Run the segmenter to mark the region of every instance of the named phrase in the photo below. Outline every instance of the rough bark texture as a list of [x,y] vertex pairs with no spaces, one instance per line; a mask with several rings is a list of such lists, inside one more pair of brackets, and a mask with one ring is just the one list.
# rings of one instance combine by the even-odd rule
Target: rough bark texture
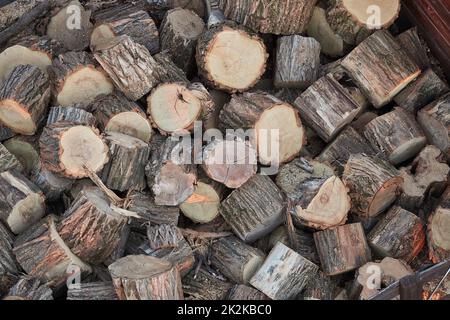
[[26,277],[19,280],[9,291],[7,295],[2,299],[5,300],[53,300],[53,294],[51,289],[44,283],[38,279]]
[[23,171],[23,167],[19,160],[2,144],[0,142],[0,172],[8,171],[9,170],[13,169],[17,171],[22,172]]
[[324,274],[323,272],[319,271],[316,276],[312,278],[310,282],[306,287],[304,292],[302,296],[304,300],[335,300],[339,289],[338,284],[338,279],[335,277],[331,277]]
[[421,70],[425,70],[431,66],[431,64],[428,53],[429,49],[424,41],[420,37],[417,30],[417,27],[414,27],[402,33],[396,38],[402,47],[411,59],[419,66]]
[[227,300],[269,300],[269,299],[266,295],[259,291],[251,287],[246,285],[241,285],[237,284],[232,287],[229,291],[227,296]]
[[69,122],[75,125],[82,125],[94,127],[97,121],[93,114],[81,108],[78,108],[76,104],[75,106],[71,107],[52,107],[49,112],[46,125],[48,126],[54,123],[59,122]]
[[228,292],[232,285],[231,283],[224,281],[219,279],[208,271],[201,267],[198,271],[196,270],[191,271],[183,280],[183,290],[187,300],[221,300],[225,299]]
[[442,197],[441,202],[434,212],[430,216],[428,221],[427,238],[429,253],[429,257],[435,264],[450,258],[450,240],[449,236],[450,222],[450,188],[447,189]]
[[167,224],[163,224],[159,225],[153,226],[148,226],[147,231],[147,235],[149,242],[150,248],[154,250],[177,247],[180,240],[183,237],[180,230],[175,226]]
[[0,221],[0,297],[7,293],[11,286],[16,282],[20,272],[20,268],[17,262],[12,249],[13,240],[14,240],[13,236],[7,228]]
[[67,300],[82,300],[86,301],[109,300],[117,300],[117,295],[114,287],[112,283],[96,282],[91,282],[87,283],[82,283],[70,286],[69,286],[67,294]]

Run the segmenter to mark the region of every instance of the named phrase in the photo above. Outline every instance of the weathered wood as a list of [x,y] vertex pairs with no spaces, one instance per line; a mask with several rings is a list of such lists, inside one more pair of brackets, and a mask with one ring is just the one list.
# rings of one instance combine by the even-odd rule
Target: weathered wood
[[14,240],[14,237],[10,231],[0,221],[0,297],[7,293],[9,289],[13,286],[17,279],[20,273],[20,267],[17,262],[12,249],[12,245]]
[[428,221],[427,236],[429,252],[429,258],[435,263],[441,262],[450,258],[450,240],[449,236],[450,220],[450,188],[447,188],[443,196],[440,204],[430,216]]
[[314,238],[320,259],[322,268],[325,274],[330,276],[345,273],[360,267],[371,260],[371,253],[361,223],[354,223],[314,233]]
[[180,205],[180,208],[183,214],[194,222],[197,223],[208,223],[214,220],[219,214],[219,209],[221,198],[220,191],[213,182],[207,183],[200,181],[198,181],[193,194]]
[[183,237],[181,232],[176,226],[165,224],[153,226],[148,226],[147,231],[147,235],[149,242],[150,248],[154,250],[177,247],[179,239]]
[[16,135],[10,128],[6,127],[1,124],[0,125],[0,141],[2,142],[15,136]]
[[9,291],[7,295],[2,299],[5,300],[53,300],[53,293],[51,289],[43,282],[38,279],[25,277],[20,279]]
[[14,137],[3,142],[3,145],[7,148],[9,152],[15,156],[22,165],[23,169],[22,173],[26,176],[30,176],[40,165],[39,151],[37,139],[39,138],[38,135],[30,136],[25,136],[19,135]]
[[306,286],[301,298],[305,300],[333,300],[337,297],[339,288],[339,284],[338,277],[331,277],[324,274],[323,272],[319,271],[316,276],[312,278],[308,285]]
[[206,5],[204,0],[149,0],[145,2],[147,11],[151,12],[152,16],[161,21],[162,21],[167,11],[176,8],[181,8],[190,10],[196,13],[199,17],[204,17],[206,13]]
[[2,172],[14,169],[15,170],[21,172],[24,170],[22,165],[20,161],[16,158],[16,156],[7,149],[4,145],[0,143],[0,172]]
[[237,284],[232,287],[229,291],[227,296],[227,300],[261,300],[269,300],[269,299],[266,295],[259,291],[249,286],[240,284]]
[[413,27],[402,33],[396,37],[397,40],[408,55],[420,68],[421,70],[425,70],[429,68],[431,64],[429,57],[429,49],[426,44],[424,40],[420,38],[419,33],[418,35],[417,27]]
[[97,121],[93,114],[81,108],[78,108],[79,105],[73,105],[75,106],[58,107],[54,107],[50,108],[47,119],[46,125],[48,126],[54,123],[59,122],[69,122],[75,125],[82,125],[94,127]]
[[208,271],[203,268],[198,269],[200,270],[192,270],[183,280],[183,289],[187,300],[221,300],[225,299],[228,292],[232,285],[231,283],[219,279]]
[[156,70],[156,73],[161,83],[170,82],[178,82],[187,83],[189,82],[184,71],[181,69],[172,61],[168,51],[163,51],[153,56],[157,63],[158,61],[159,66]]
[[67,294],[67,300],[81,300],[86,301],[109,300],[117,300],[117,295],[114,287],[112,283],[96,282],[91,282],[87,283],[82,283],[70,286],[69,286]]

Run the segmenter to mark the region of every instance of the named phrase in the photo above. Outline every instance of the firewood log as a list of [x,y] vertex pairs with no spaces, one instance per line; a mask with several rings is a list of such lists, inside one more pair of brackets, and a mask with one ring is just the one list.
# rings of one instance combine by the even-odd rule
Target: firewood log
[[67,122],[58,122],[44,128],[44,129],[39,141],[40,149],[40,155],[44,168],[67,177],[77,179],[87,177],[88,175],[86,168],[94,172],[100,171],[108,161],[109,150],[107,145],[106,145],[96,129],[91,127],[78,125],[73,125]]
[[358,44],[371,34],[375,29],[388,29],[394,22],[397,18],[399,14],[401,6],[399,0],[386,1],[386,0],[373,1],[365,0],[360,1],[346,0],[338,0],[332,2],[331,6],[327,11],[327,19],[332,29],[343,38],[346,43],[353,45]]
[[430,104],[419,111],[417,118],[429,142],[437,147],[448,157],[450,154],[450,121],[448,115],[450,112],[450,92]]
[[93,26],[90,21],[91,13],[89,10],[85,10],[79,1],[75,0],[71,1],[51,18],[48,24],[46,33],[49,38],[54,39],[62,43],[68,50],[79,51],[88,47],[89,43],[89,37],[92,31]]
[[171,82],[176,82],[189,83],[185,72],[181,69],[172,61],[167,50],[159,53],[153,56],[153,57],[160,66],[156,69],[156,73],[160,83]]
[[356,154],[363,153],[370,156],[375,155],[375,152],[366,139],[357,132],[352,126],[349,126],[337,136],[335,140],[326,146],[315,160],[329,164],[331,166],[341,175],[344,169],[344,167],[351,155]]
[[186,150],[185,143],[176,141],[170,137],[164,137],[156,134],[151,142],[152,148],[150,160],[145,168],[145,173],[147,177],[147,183],[154,195],[155,204],[160,205],[175,206],[179,205],[192,195],[195,189],[196,177],[196,172],[195,167],[192,163],[191,150]]
[[118,207],[114,206],[101,190],[95,187],[83,189],[75,200],[64,214],[63,219],[57,227],[57,231],[61,238],[74,254],[84,261],[91,264],[100,264],[111,254],[120,240],[120,236],[127,223],[127,217],[123,215]]
[[364,134],[365,126],[373,120],[378,117],[378,114],[368,111],[362,114],[355,120],[351,123],[351,127],[357,131],[364,138]]
[[160,259],[143,255],[131,255],[123,258],[110,265],[108,268],[111,274],[116,291],[119,300],[183,300],[183,291],[179,271],[170,262]]
[[19,237],[15,241],[13,250],[18,262],[22,268],[29,276],[34,277],[44,282],[47,282],[49,286],[55,287],[65,282],[69,275],[67,272],[69,266],[77,266],[83,274],[91,273],[91,267],[77,257],[64,242],[58,233],[56,223],[56,217],[49,216],[34,225]]
[[345,224],[351,205],[350,198],[347,194],[347,190],[340,178],[335,175],[333,169],[328,166],[316,161],[310,162],[303,158],[299,158],[282,167],[276,179],[277,184],[285,193],[292,202],[294,207],[290,213],[295,224],[299,226],[306,226],[321,230],[340,225]]
[[205,25],[203,21],[197,14],[190,10],[179,8],[168,10],[160,26],[161,40],[161,49],[169,51],[176,65],[183,70],[188,73],[192,71],[195,60],[195,53],[197,41],[202,34],[205,28]]
[[341,64],[365,95],[376,108],[380,108],[388,103],[403,89],[411,82],[420,75],[420,69],[408,56],[387,30],[381,30],[374,33],[360,44],[348,55],[343,59]]
[[429,57],[429,49],[424,40],[418,35],[417,27],[413,27],[402,33],[396,37],[397,40],[408,55],[420,68],[421,70],[425,70],[432,66]]
[[409,262],[413,260],[422,249],[425,243],[425,238],[424,225],[419,217],[408,211],[394,205],[370,232],[367,236],[367,240],[373,251],[381,257],[391,257]]
[[16,157],[16,156],[7,149],[4,145],[0,143],[0,172],[2,172],[12,170],[23,172],[24,169],[21,163]]
[[7,228],[0,221],[0,297],[7,293],[17,280],[21,269],[17,262],[12,249],[12,245],[14,240],[13,236]]
[[199,38],[196,51],[196,60],[199,71],[199,75],[205,80],[207,84],[217,89],[230,92],[245,91],[254,86],[265,72],[267,56],[266,47],[261,39],[256,35],[248,32],[242,28],[230,23],[226,23],[213,27],[208,30]]
[[44,168],[39,163],[39,166],[35,168],[37,169],[32,171],[30,177],[30,181],[34,183],[43,193],[45,196],[47,201],[54,201],[60,199],[60,196],[66,191],[70,189],[73,184],[73,180],[66,178],[60,176]]
[[100,176],[108,188],[122,192],[128,190],[142,190],[146,188],[145,167],[148,162],[150,154],[150,148],[148,144],[139,139],[121,133],[109,132],[105,138],[106,143],[110,151],[110,160],[103,169]]
[[22,165],[23,169],[22,173],[26,176],[30,176],[30,175],[39,165],[39,150],[37,140],[39,135],[29,136],[25,136],[19,135],[14,137],[3,142],[3,144],[8,150],[12,154],[18,159]]
[[49,79],[48,75],[42,72],[38,67],[29,65],[19,65],[13,69],[9,75],[2,84],[0,88],[0,122],[14,131],[26,135],[31,135],[35,134],[46,113],[51,93]]
[[[259,91],[233,95],[229,103],[224,106],[220,113],[219,120],[219,126],[225,129],[255,129],[254,136],[260,164],[267,165],[288,162],[297,156],[303,146],[306,142],[304,129],[297,110],[290,105],[269,94]],[[274,145],[274,138],[278,142],[278,146]],[[277,137],[272,136],[276,133]]]
[[126,245],[128,241],[131,230],[130,226],[127,224],[122,230],[119,235],[118,238],[119,238],[111,254],[105,260],[103,263],[106,266],[108,266],[116,261],[121,258],[125,256],[126,246]]
[[249,281],[264,262],[265,256],[263,252],[244,243],[235,237],[231,236],[219,239],[212,244],[210,248],[210,256],[211,264],[226,277],[233,282],[240,284],[248,284]]
[[397,165],[413,157],[422,150],[426,143],[426,138],[421,128],[415,120],[413,115],[401,108],[395,108],[394,110],[376,118],[370,122],[365,127],[364,134],[366,138],[371,144],[373,148],[386,156],[392,164]]
[[312,278],[308,285],[306,285],[305,289],[301,297],[305,300],[333,300],[337,297],[339,287],[338,285],[338,281],[337,277],[331,277],[326,275],[321,271],[319,271],[316,276]]
[[151,12],[152,16],[159,20],[157,21],[162,21],[164,17],[166,12],[171,9],[177,8],[181,8],[190,10],[196,13],[200,17],[204,17],[206,12],[205,4],[205,0],[162,0],[164,1],[156,0],[145,1],[147,11]]
[[15,136],[16,134],[10,128],[3,126],[5,125],[0,124],[0,141],[2,142]]
[[39,280],[39,279],[24,277],[17,282],[9,291],[6,297],[3,298],[3,300],[53,300],[53,293],[51,289],[44,283]]
[[94,127],[97,121],[93,114],[81,108],[77,107],[81,105],[77,105],[63,107],[59,106],[50,108],[50,110],[47,119],[46,125],[48,126],[54,123],[59,122],[69,122],[75,125],[82,125]]
[[160,50],[160,44],[159,33],[155,22],[148,13],[136,6],[125,3],[98,12],[94,14],[95,23],[94,28],[90,36],[90,47],[92,51],[96,51],[97,46],[102,45],[117,36],[126,35],[130,36],[135,42],[144,46],[148,49],[151,54],[157,54]]
[[224,300],[233,284],[220,279],[203,268],[198,269],[200,270],[192,270],[183,280],[183,288],[186,300]]
[[5,222],[16,235],[24,231],[34,223],[40,219],[45,213],[45,198],[41,191],[31,182],[21,174],[14,171],[7,171],[0,173],[0,219]]
[[269,300],[269,299],[266,295],[259,291],[249,286],[241,284],[235,284],[229,291],[226,300]]
[[278,188],[268,176],[259,175],[255,175],[239,188],[233,191],[222,203],[220,208],[220,212],[222,216],[231,227],[236,235],[242,240],[249,243],[254,241],[270,233],[283,222],[284,215],[283,196]]
[[87,52],[68,52],[58,56],[53,62],[50,70],[54,84],[54,95],[58,104],[62,106],[69,106],[78,103],[88,106],[98,95],[112,93],[114,87],[111,81],[104,71],[96,65],[94,60]]
[[149,225],[147,229],[147,235],[150,247],[150,248],[154,250],[177,247],[180,238],[184,237],[183,236],[180,230],[176,226],[172,225],[164,224],[153,226]]
[[300,34],[304,32],[309,22],[315,5],[317,1],[315,0],[310,1],[300,0],[285,2],[280,1],[276,3],[266,0],[261,0],[253,1],[247,0],[243,1],[231,0],[220,0],[220,7],[228,19],[233,20],[250,28],[257,32],[288,35],[296,34]]
[[250,284],[274,300],[281,300],[294,299],[308,283],[312,278],[316,276],[319,268],[314,264],[303,257],[282,243],[278,243],[272,250],[260,268],[250,280]]
[[91,282],[87,283],[82,283],[75,285],[69,286],[67,294],[67,300],[82,300],[86,301],[107,300],[118,300],[117,295],[114,287],[112,283],[96,282]]
[[330,74],[328,74],[317,81],[298,97],[295,101],[295,105],[298,109],[301,117],[307,125],[317,132],[320,137],[328,143],[348,124],[353,120],[360,111],[361,108],[338,81]]
[[341,274],[358,268],[371,260],[371,253],[361,223],[354,223],[314,233],[314,238],[319,255],[323,272],[329,276]]
[[450,188],[447,189],[441,199],[441,203],[430,216],[428,222],[427,235],[427,239],[429,251],[429,257],[435,264],[450,258],[450,240],[449,236],[450,222]]
[[180,205],[180,209],[184,215],[194,222],[197,223],[208,223],[214,220],[219,214],[219,209],[221,198],[218,188],[216,188],[214,183],[207,183],[200,181],[198,181],[193,194]]
[[350,157],[344,169],[343,176],[343,182],[349,188],[349,192],[352,202],[351,212],[357,215],[360,219],[364,220],[378,215],[390,206],[396,199],[403,184],[403,179],[397,170],[390,164],[386,161],[382,159],[361,154],[357,154]]

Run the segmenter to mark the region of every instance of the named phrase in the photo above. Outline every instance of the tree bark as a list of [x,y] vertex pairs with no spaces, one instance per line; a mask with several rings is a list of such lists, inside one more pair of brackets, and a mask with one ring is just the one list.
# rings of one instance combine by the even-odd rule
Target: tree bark
[[93,114],[81,108],[75,107],[79,105],[75,105],[74,107],[52,107],[49,112],[46,125],[48,126],[54,123],[59,122],[69,122],[75,125],[82,125],[86,126],[95,127],[97,121]]
[[227,296],[227,300],[244,300],[248,301],[253,300],[269,300],[269,299],[266,295],[259,291],[249,286],[240,284],[235,284],[229,291]]
[[192,270],[183,280],[183,289],[187,300],[224,300],[226,296],[232,285],[231,283],[224,281],[219,279],[208,271],[201,267],[198,271]]
[[429,251],[429,257],[435,264],[446,260],[450,258],[450,240],[449,236],[450,220],[450,188],[447,189],[441,199],[441,203],[430,216],[428,222],[427,235],[427,239]]
[[418,35],[417,26],[407,30],[400,34],[396,38],[409,57],[411,59],[419,66],[421,70],[425,70],[431,67],[431,63],[429,57],[429,49],[424,40],[420,38],[419,33]]
[[37,279],[31,278],[22,278],[10,289],[6,297],[3,298],[3,300],[53,300],[53,294],[51,289],[46,284],[41,281]]
[[118,300],[117,295],[114,287],[112,283],[96,282],[92,282],[88,283],[81,283],[77,285],[69,286],[67,294],[67,300],[81,300],[86,301],[109,300]]
[[147,235],[149,242],[150,248],[154,250],[170,248],[174,248],[178,246],[178,243],[183,236],[180,230],[176,226],[167,224],[162,224],[154,226],[149,225],[147,229]]
[[324,274],[323,272],[319,271],[316,277],[313,277],[310,282],[306,287],[302,296],[304,300],[335,300],[339,288],[338,283],[338,279],[335,277],[331,277]]
[[4,145],[0,143],[0,172],[8,171],[11,170],[15,170],[21,172],[25,169],[23,167],[22,165],[15,155],[10,152]]

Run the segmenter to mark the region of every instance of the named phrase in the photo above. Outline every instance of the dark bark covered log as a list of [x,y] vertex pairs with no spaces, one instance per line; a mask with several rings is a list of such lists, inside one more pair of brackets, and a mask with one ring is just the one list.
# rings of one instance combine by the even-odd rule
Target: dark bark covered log
[[367,236],[367,240],[374,252],[382,257],[391,257],[409,262],[415,258],[422,249],[425,243],[425,238],[424,225],[419,217],[408,211],[394,205],[387,213],[376,225]]
[[227,296],[227,300],[247,300],[245,301],[254,300],[269,300],[269,299],[266,295],[259,291],[249,286],[240,284],[241,285],[237,284],[232,287],[229,291]]
[[168,51],[163,51],[153,56],[153,57],[160,66],[155,70],[161,83],[170,82],[176,82],[189,83],[189,82],[184,71],[177,66],[171,59]]
[[0,172],[8,171],[9,170],[13,170],[13,169],[17,171],[22,172],[24,169],[21,163],[4,145],[0,143]]
[[119,236],[119,238],[110,256],[104,261],[104,266],[108,266],[119,259],[125,256],[126,247],[131,231],[131,229],[128,224],[122,229],[122,231]]
[[96,65],[94,60],[87,52],[69,52],[58,56],[53,62],[51,69],[50,69],[54,84],[54,95],[58,104],[62,106],[69,106],[78,103],[84,106],[88,106],[98,95],[105,94],[109,94],[113,92],[114,87],[111,81],[104,71]]
[[315,82],[317,80],[320,63],[320,43],[313,38],[308,37],[304,37],[297,35],[285,36],[278,39],[274,80],[274,86],[281,88],[294,88],[305,89]]
[[208,84],[217,89],[230,92],[245,91],[254,86],[265,72],[267,56],[266,47],[261,39],[257,35],[247,32],[242,28],[230,23],[226,23],[211,28],[205,32],[203,34],[198,41],[196,53],[196,58],[199,74]]
[[261,267],[251,279],[249,283],[272,299],[277,300],[281,300],[294,299],[317,273],[319,268],[314,264],[283,244],[279,242],[272,250]]
[[78,179],[88,177],[86,168],[94,172],[100,171],[108,161],[109,152],[108,147],[100,136],[97,129],[88,126],[74,125],[68,122],[58,122],[44,128],[43,132],[39,140],[41,160],[44,168],[67,177]]
[[315,130],[322,139],[328,142],[332,140],[339,132],[357,116],[361,108],[338,81],[330,74],[323,77],[317,81],[311,86],[295,100],[295,105],[298,109],[302,118],[308,126]]
[[73,180],[62,177],[44,168],[43,169],[40,163],[36,169],[31,172],[30,176],[30,180],[40,189],[41,189],[45,196],[47,201],[54,201],[60,199],[62,193],[70,189],[73,184]]
[[177,8],[181,8],[191,10],[201,17],[204,17],[206,13],[205,2],[204,0],[146,0],[146,7],[147,11],[151,12],[152,16],[156,18],[157,20],[162,21],[166,12],[171,9]]
[[364,137],[364,133],[365,127],[367,124],[379,116],[375,113],[370,111],[367,111],[362,114],[355,120],[351,123],[351,127],[353,127],[360,135]]
[[306,286],[305,290],[302,295],[304,300],[335,300],[339,288],[338,283],[338,279],[335,277],[331,277],[324,274],[323,272],[319,271],[316,276],[311,279],[310,283]]
[[147,235],[149,242],[150,248],[154,250],[177,247],[179,240],[183,237],[181,232],[176,226],[167,224],[163,224],[159,225],[153,226],[148,226],[147,231]]
[[160,30],[161,36],[161,49],[169,51],[172,58],[176,65],[183,70],[188,73],[192,71],[195,60],[195,52],[197,41],[205,29],[205,25],[202,19],[197,14],[190,10],[179,8],[175,8],[167,12],[161,24]]
[[427,236],[429,252],[429,257],[435,264],[450,258],[450,219],[450,188],[447,188],[443,196],[440,204],[430,216],[428,222]]
[[192,270],[183,280],[183,288],[186,300],[224,300],[228,292],[232,286],[232,284],[223,280],[219,279],[208,271],[203,268],[198,269],[200,270]]
[[7,228],[0,221],[0,297],[7,293],[9,289],[13,286],[17,279],[20,273],[20,268],[17,262],[12,249],[13,240],[14,240],[13,236]]
[[397,108],[392,111],[376,118],[370,122],[365,127],[364,134],[366,138],[371,144],[373,148],[386,156],[392,164],[397,165],[413,157],[422,150],[426,143],[426,138],[421,128],[415,120],[413,115],[401,108]]
[[193,194],[179,206],[184,215],[196,223],[208,223],[214,220],[219,214],[219,209],[221,198],[221,193],[219,189],[213,181],[207,181],[208,183],[198,181]]
[[234,237],[230,236],[219,239],[212,244],[210,248],[211,252],[210,253],[211,264],[215,267],[225,276],[230,280],[236,283],[243,284],[247,284],[264,261],[265,257],[264,253],[246,244]]
[[19,280],[9,291],[7,295],[2,299],[5,300],[53,300],[53,293],[51,289],[44,283],[38,279],[25,277]]
[[345,167],[343,174],[343,180],[345,185],[349,188],[349,192],[352,202],[352,207],[351,211],[361,219],[363,220],[377,216],[391,205],[396,199],[403,184],[403,179],[397,170],[389,163],[379,158],[358,154],[360,155],[352,155],[349,159]]
[[348,55],[342,60],[342,65],[363,92],[369,99],[376,108],[380,108],[388,103],[404,88],[420,75],[420,69],[407,55],[398,43],[387,30],[381,30],[376,32],[364,41]]
[[103,169],[100,176],[108,188],[119,191],[135,190],[139,191],[145,189],[146,185],[145,171],[145,167],[148,162],[150,154],[150,148],[148,144],[139,139],[119,133],[111,132],[104,138],[110,150],[110,160]]
[[11,71],[9,75],[2,84],[0,88],[0,122],[14,131],[21,134],[30,135],[35,134],[46,113],[51,93],[48,74],[42,72],[38,67],[29,65],[19,65]]
[[160,259],[143,255],[130,255],[117,261],[109,267],[118,298],[121,300],[183,300],[183,291],[179,271],[170,262]]
[[48,126],[56,122],[69,122],[75,125],[83,125],[88,126],[95,127],[97,121],[93,114],[81,108],[78,108],[76,104],[75,106],[71,107],[65,106],[67,107],[52,107],[49,112],[46,125]]
[[233,20],[250,28],[257,32],[288,35],[295,34],[300,34],[304,32],[309,22],[315,5],[317,1],[313,0],[312,1],[298,0],[285,2],[283,1],[272,2],[267,0],[261,0],[253,1],[247,0],[243,1],[231,0],[220,0],[220,7],[228,19]]
[[38,135],[30,136],[25,136],[19,135],[7,140],[3,142],[4,146],[8,149],[10,153],[14,155],[22,165],[23,169],[23,174],[26,176],[30,176],[39,166],[40,159],[39,158],[39,151],[37,139],[38,139]]
[[360,267],[371,260],[371,254],[370,249],[367,243],[363,228],[360,223],[354,223],[315,233],[314,238],[321,262],[322,269],[326,275],[335,275],[345,273]]
[[86,301],[109,300],[118,300],[117,295],[114,287],[112,283],[96,282],[90,282],[88,283],[81,283],[77,285],[73,285],[69,287],[67,294],[67,300],[82,300]]
[[277,186],[271,180],[268,176],[259,175],[255,175],[239,188],[233,191],[222,203],[220,210],[222,216],[232,228],[235,234],[242,240],[246,242],[252,242],[268,234],[281,224],[283,220],[284,209],[283,204],[283,196]]
[[420,38],[419,33],[418,35],[417,27],[414,27],[402,33],[396,38],[402,47],[411,59],[419,66],[421,70],[425,70],[432,66],[429,57],[429,49],[426,44],[424,40]]
[[0,141],[2,141],[2,142],[15,136],[16,134],[10,128],[3,126],[5,125],[0,124]]

